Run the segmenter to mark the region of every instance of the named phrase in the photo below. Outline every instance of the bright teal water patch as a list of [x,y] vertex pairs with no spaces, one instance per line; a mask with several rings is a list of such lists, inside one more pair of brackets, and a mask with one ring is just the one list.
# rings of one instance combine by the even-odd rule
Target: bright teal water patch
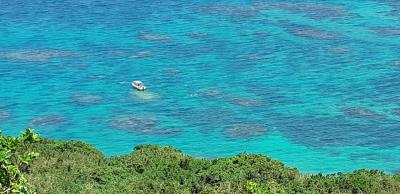
[[[26,2],[6,1],[0,10],[0,126],[6,134],[16,135],[26,127],[35,127],[45,137],[60,139],[77,139],[91,143],[108,155],[129,153],[136,144],[153,144],[172,145],[192,155],[213,158],[227,156],[242,152],[265,154],[306,172],[324,172],[349,171],[361,168],[375,168],[390,172],[398,172],[400,164],[400,55],[400,15],[396,14],[400,4],[395,1],[304,1],[295,3],[291,1],[233,1],[205,2],[154,1],[150,3],[123,0],[111,1],[47,1],[35,0]],[[143,93],[132,90],[130,82],[136,79],[142,80],[150,89]]]

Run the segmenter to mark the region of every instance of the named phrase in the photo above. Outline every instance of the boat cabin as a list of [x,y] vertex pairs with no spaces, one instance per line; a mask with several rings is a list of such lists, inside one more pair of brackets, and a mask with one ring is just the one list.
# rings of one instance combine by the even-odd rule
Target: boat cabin
[[139,91],[144,91],[146,88],[141,81],[137,80],[136,80],[132,82],[132,86]]

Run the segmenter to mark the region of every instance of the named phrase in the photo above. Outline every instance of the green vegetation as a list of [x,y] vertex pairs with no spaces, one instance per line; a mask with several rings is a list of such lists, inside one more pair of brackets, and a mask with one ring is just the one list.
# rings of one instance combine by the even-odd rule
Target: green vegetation
[[[342,173],[327,175],[306,175],[299,173],[297,169],[285,167],[282,163],[261,155],[249,154],[240,154],[233,157],[211,160],[193,158],[171,147],[165,147],[153,145],[144,145],[135,147],[135,151],[130,154],[117,157],[106,158],[103,154],[86,143],[74,141],[55,141],[43,139],[38,142],[26,141],[20,146],[19,153],[26,153],[28,147],[41,155],[26,167],[22,168],[21,163],[13,160],[13,164],[22,169],[23,175],[28,181],[29,188],[38,193],[185,193],[330,193],[400,193],[400,174],[394,175],[389,175],[379,171],[371,170],[360,170],[350,173]],[[3,140],[9,138],[1,136],[3,146]]]
[[40,139],[39,135],[33,133],[33,129],[28,129],[19,137],[6,137],[0,134],[0,193],[31,193],[27,186],[27,181],[23,175],[21,171],[27,171],[28,164],[39,155],[37,153],[29,151],[27,144],[41,140]]

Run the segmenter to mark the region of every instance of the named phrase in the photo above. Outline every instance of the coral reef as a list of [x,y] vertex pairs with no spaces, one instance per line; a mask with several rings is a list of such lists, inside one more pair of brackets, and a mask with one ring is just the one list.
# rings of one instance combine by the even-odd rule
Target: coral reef
[[139,34],[138,37],[143,40],[152,41],[172,41],[172,38],[166,35],[161,34],[147,33],[142,32],[142,33]]
[[7,111],[1,111],[0,109],[0,121],[1,121],[5,120],[9,118],[11,114]]
[[384,27],[380,28],[376,28],[372,29],[373,32],[378,35],[383,36],[400,36],[400,28],[393,28],[387,27]]
[[253,3],[255,8],[262,10],[271,10],[276,9],[289,11],[293,13],[303,14],[307,17],[318,20],[323,19],[342,18],[349,15],[347,8],[339,5],[322,3],[313,3],[291,2],[281,2],[277,3],[273,2],[257,1]]
[[129,115],[127,116],[120,116],[112,119],[110,122],[111,127],[123,130],[130,132],[133,132],[146,135],[170,135],[172,136],[180,134],[181,130],[177,128],[157,128],[160,122],[156,118],[149,116],[141,116]]
[[249,6],[238,6],[220,5],[213,5],[209,6],[206,6],[197,8],[196,11],[200,13],[206,14],[217,15],[225,16],[244,17],[252,17],[256,16],[260,13],[259,12],[255,7]]
[[228,101],[232,104],[244,106],[257,106],[261,104],[256,100],[246,98],[238,97],[234,97],[236,98],[232,98]]
[[18,50],[14,51],[4,52],[0,53],[0,59],[11,60],[27,62],[48,62],[50,59],[62,57],[78,57],[81,55],[77,52],[68,51],[56,50]]
[[73,102],[80,105],[87,105],[98,104],[102,102],[103,98],[101,96],[88,94],[78,94],[71,97],[72,102]]
[[312,39],[325,40],[338,39],[336,38],[340,37],[340,34],[336,32],[332,32],[314,28],[307,26],[303,26],[295,25],[295,26],[288,28],[288,32],[296,36]]
[[56,125],[64,122],[67,121],[67,117],[59,115],[44,115],[46,116],[41,116],[31,120],[29,124],[35,127],[41,127],[53,125]]
[[360,107],[353,107],[351,108],[347,108],[343,110],[344,113],[349,116],[355,118],[376,118],[381,116],[381,115],[369,109]]
[[267,130],[264,126],[256,124],[241,124],[232,127],[228,127],[224,129],[224,136],[228,138],[239,139],[245,139],[257,137],[264,135],[267,131]]

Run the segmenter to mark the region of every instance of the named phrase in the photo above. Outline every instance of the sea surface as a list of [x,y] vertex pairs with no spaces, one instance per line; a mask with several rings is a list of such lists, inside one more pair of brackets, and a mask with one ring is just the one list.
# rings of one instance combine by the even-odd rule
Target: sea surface
[[[0,127],[5,135],[17,135],[27,127],[35,128],[43,137],[64,140],[82,140],[93,145],[108,156],[130,153],[137,144],[151,144],[171,145],[195,157],[218,158],[244,152],[264,154],[307,173],[329,173],[341,171],[348,172],[360,168],[377,169],[391,173],[400,172],[400,0],[331,0],[325,1],[221,0],[183,1],[161,0],[144,1],[138,0],[28,0],[0,0]],[[134,91],[129,83],[134,80],[142,80],[149,89],[144,92]]]

